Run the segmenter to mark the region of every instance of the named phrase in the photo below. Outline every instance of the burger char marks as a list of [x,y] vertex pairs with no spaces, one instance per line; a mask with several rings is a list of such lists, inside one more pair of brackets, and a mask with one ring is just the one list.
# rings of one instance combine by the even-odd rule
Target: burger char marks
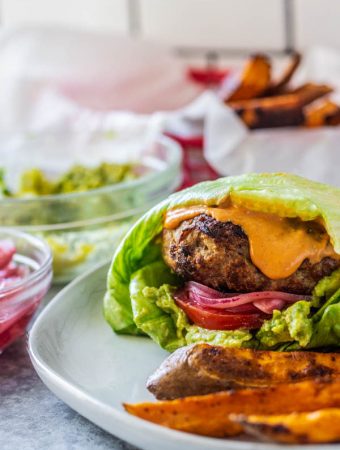
[[274,280],[267,277],[253,264],[250,256],[249,241],[247,236],[241,227],[230,222],[221,222],[205,214],[200,214],[195,217],[184,221],[176,229],[163,229],[163,256],[166,263],[180,276],[187,280],[192,280],[222,291],[248,292],[266,290],[276,290],[300,294],[309,294],[320,279],[329,275],[340,266],[340,261],[327,256],[317,263],[312,264],[307,258],[290,277]]

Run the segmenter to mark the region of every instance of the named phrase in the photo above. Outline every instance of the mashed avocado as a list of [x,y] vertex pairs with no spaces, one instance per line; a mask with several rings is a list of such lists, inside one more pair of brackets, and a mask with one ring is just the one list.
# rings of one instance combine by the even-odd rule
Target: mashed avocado
[[0,172],[0,191],[5,196],[21,197],[51,195],[86,191],[99,188],[110,185],[137,178],[136,164],[117,164],[105,162],[96,167],[87,167],[80,165],[76,165],[55,180],[50,180],[41,169],[33,168],[22,173],[20,180],[18,192],[11,192],[6,186],[4,180],[4,171]]
[[[129,288],[134,319],[140,331],[150,336],[160,345],[169,351],[173,351],[182,346],[202,342],[230,347],[242,347],[262,349],[289,350],[338,345],[340,337],[340,309],[339,305],[340,293],[340,269],[336,271],[330,276],[320,281],[314,289],[312,301],[300,300],[283,311],[275,310],[272,317],[264,322],[259,330],[254,331],[243,329],[228,331],[213,330],[205,329],[190,323],[184,311],[176,305],[173,295],[178,286],[179,279],[168,268],[162,260],[147,265],[134,273],[131,277]],[[323,305],[318,310],[312,305]]]
[[5,172],[4,170],[0,168],[0,199],[2,195],[3,196],[9,196],[10,194],[10,192],[6,184],[5,179]]
[[279,344],[289,343],[293,341],[297,342],[299,346],[306,347],[310,341],[313,331],[312,321],[310,317],[310,303],[306,301],[301,300],[286,309],[282,311],[275,310],[271,319],[264,322],[262,326],[256,335],[256,338],[262,347],[268,348],[275,347]]
[[[87,167],[80,165],[75,165],[52,181],[41,169],[35,168],[26,171],[21,174],[18,189],[11,192],[6,183],[4,170],[0,169],[0,198],[33,198],[29,208],[16,208],[14,223],[21,226],[37,226],[39,230],[42,224],[50,225],[74,222],[85,217],[108,216],[117,212],[120,207],[120,199],[113,195],[99,195],[95,202],[84,202],[60,203],[52,201],[35,202],[35,197],[85,191],[112,185],[142,176],[147,169],[139,164],[117,164],[105,162],[95,167]],[[48,243],[52,251],[53,261],[54,280],[61,282],[68,281],[86,270],[98,262],[110,258],[114,249],[133,222],[137,217],[129,217],[118,221],[91,226],[43,231],[37,231],[37,235]]]

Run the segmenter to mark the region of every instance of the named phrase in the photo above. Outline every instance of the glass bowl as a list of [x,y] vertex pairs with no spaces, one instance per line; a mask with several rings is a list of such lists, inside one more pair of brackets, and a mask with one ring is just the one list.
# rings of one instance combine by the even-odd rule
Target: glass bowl
[[[110,141],[106,142],[104,146],[102,142],[78,145],[79,149],[71,154],[70,141],[67,137],[41,136],[22,143],[0,148],[0,161],[8,173],[15,175],[28,168],[37,167],[50,173],[56,165],[60,168],[65,161],[73,158],[74,162],[86,165],[105,161],[116,162],[137,162],[148,169],[140,178],[88,191],[57,195],[49,195],[37,197],[9,198],[3,197],[0,201],[0,225],[30,232],[44,239],[50,246],[53,256],[54,283],[65,283],[102,261],[109,259],[123,236],[138,217],[178,188],[181,182],[181,149],[175,141],[165,137],[158,140],[139,151],[137,161],[135,151],[114,152],[110,150]],[[124,161],[121,154],[126,153]]]
[[29,273],[19,281],[13,283],[6,287],[0,288],[0,353],[17,338],[24,334],[27,326],[29,322],[49,288],[52,277],[52,259],[50,250],[46,243],[39,239],[28,234],[3,228],[0,228],[0,240],[8,240],[12,242],[16,248],[16,252],[13,258],[13,261],[29,269]]

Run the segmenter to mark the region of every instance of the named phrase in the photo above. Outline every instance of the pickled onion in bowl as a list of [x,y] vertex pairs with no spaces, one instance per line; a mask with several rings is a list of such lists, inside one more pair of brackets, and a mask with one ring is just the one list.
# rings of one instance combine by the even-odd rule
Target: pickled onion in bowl
[[0,229],[0,353],[17,338],[24,334],[27,326],[29,322],[47,291],[50,285],[52,276],[52,270],[51,265],[52,259],[48,246],[40,240],[27,234],[6,229]]

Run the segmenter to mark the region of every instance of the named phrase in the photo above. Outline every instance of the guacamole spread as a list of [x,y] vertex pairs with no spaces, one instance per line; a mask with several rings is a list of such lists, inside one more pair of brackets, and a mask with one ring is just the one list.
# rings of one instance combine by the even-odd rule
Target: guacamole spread
[[35,168],[25,171],[21,174],[18,191],[14,192],[9,190],[4,180],[4,170],[0,171],[0,191],[3,196],[18,197],[34,196],[53,195],[86,191],[96,189],[129,180],[134,179],[138,177],[137,166],[133,164],[118,164],[105,162],[95,167],[88,167],[81,165],[76,165],[66,172],[55,179],[50,179],[41,169]]

